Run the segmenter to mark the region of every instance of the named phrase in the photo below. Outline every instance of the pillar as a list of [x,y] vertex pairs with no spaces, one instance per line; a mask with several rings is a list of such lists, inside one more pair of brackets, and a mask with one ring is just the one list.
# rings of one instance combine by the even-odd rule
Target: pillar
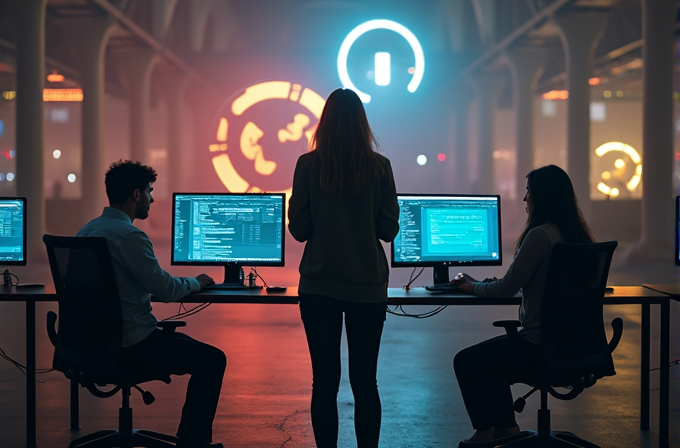
[[643,16],[643,151],[642,172],[643,194],[641,208],[641,238],[627,255],[628,262],[646,264],[650,261],[658,261],[667,267],[672,265],[672,250],[674,226],[673,221],[673,99],[673,63],[676,2],[669,0],[646,0],[642,2]]
[[475,193],[484,194],[493,194],[497,192],[495,184],[493,150],[494,152],[494,115],[498,97],[506,77],[499,73],[492,73],[488,72],[475,75],[472,79],[477,95],[478,105],[478,155],[479,153],[477,179],[475,186]]
[[104,161],[104,61],[106,46],[115,21],[112,17],[64,19],[60,22],[62,32],[71,46],[80,70],[80,83],[83,91],[81,137],[82,155],[80,180],[82,184],[81,209],[83,222],[96,217],[107,203],[103,179],[109,161]]
[[525,179],[527,174],[534,169],[534,102],[538,80],[543,73],[545,58],[544,50],[526,47],[514,47],[505,52],[509,64],[513,82],[513,98],[516,120],[516,140],[515,144],[516,160],[515,193],[516,201],[521,202],[525,194],[526,183]]
[[468,83],[464,82],[455,92],[452,97],[453,110],[450,115],[452,136],[452,143],[453,149],[450,153],[451,160],[447,163],[453,166],[451,174],[447,179],[447,191],[453,193],[471,193],[471,188],[469,175],[469,164],[468,153],[470,149],[468,139],[468,121],[470,105],[473,98]]
[[191,158],[185,142],[186,129],[192,125],[185,118],[184,112],[186,109],[184,99],[184,94],[191,78],[182,74],[164,75],[158,84],[162,91],[161,95],[164,100],[166,106],[167,132],[167,156],[170,180],[168,184],[172,186],[172,191],[187,191],[187,179],[191,175]]
[[27,197],[27,261],[43,261],[47,259],[42,237],[45,227],[44,167],[43,156],[43,100],[45,48],[44,39],[46,0],[14,0],[17,36],[16,67],[17,100],[16,113],[16,187],[17,195]]
[[117,69],[121,73],[130,111],[130,160],[139,161],[145,164],[149,163],[148,145],[147,138],[149,100],[150,96],[150,81],[153,68],[158,59],[157,55],[151,48],[131,51],[118,51],[113,56]]
[[590,158],[591,154],[590,133],[590,90],[589,79],[592,75],[592,60],[598,43],[604,32],[608,18],[607,13],[586,11],[575,9],[564,15],[556,15],[555,18],[566,55],[567,81],[569,96],[567,107],[567,165],[566,170],[571,179],[584,216],[589,219],[591,215],[590,186]]

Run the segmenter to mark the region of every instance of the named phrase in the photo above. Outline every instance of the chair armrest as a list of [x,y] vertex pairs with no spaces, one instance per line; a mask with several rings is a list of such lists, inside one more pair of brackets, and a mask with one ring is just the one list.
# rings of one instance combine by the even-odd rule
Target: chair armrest
[[515,330],[521,326],[521,322],[518,320],[500,320],[502,321],[497,321],[493,322],[493,326],[496,327],[501,327],[506,328],[506,330],[509,328],[514,328]]
[[610,353],[614,351],[618,344],[621,338],[622,334],[623,324],[623,320],[619,317],[618,317],[611,321],[611,326],[613,330],[613,334],[608,344],[608,346]]
[[508,341],[510,344],[513,357],[513,364],[512,369],[515,374],[511,376],[514,376],[518,375],[526,369],[526,365],[522,351],[520,337],[519,339],[517,329],[521,326],[521,322],[517,320],[502,320],[493,322],[493,327],[503,327],[506,331]]
[[161,322],[157,322],[157,326],[165,331],[167,331],[174,332],[178,327],[182,327],[186,326],[186,322],[182,321],[159,321]]
[[47,316],[47,331],[49,339],[53,346],[56,347],[57,343],[57,333],[56,328],[57,314],[53,311],[48,311]]

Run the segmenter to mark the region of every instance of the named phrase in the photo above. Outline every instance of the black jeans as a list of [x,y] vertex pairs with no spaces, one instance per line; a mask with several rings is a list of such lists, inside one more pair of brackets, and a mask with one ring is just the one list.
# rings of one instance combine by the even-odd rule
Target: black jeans
[[[184,334],[175,332],[166,357],[165,367],[170,374],[178,375],[191,374],[178,430],[177,437],[184,443],[197,445],[212,441],[212,426],[216,411],[227,361],[225,355],[220,349],[196,340]],[[162,330],[157,329],[141,342],[121,350],[120,365],[122,370],[141,372],[155,370],[156,357],[162,340]]]
[[[511,346],[506,336],[502,335],[461,350],[454,358],[453,363],[454,369],[465,405],[473,427],[477,430],[483,430],[495,427],[511,427],[516,425],[511,388],[507,382],[513,365],[513,355]],[[542,364],[542,347],[522,340],[521,349],[527,368],[532,369]]]
[[355,431],[359,448],[378,448],[381,419],[381,404],[378,392],[376,376],[380,342],[386,314],[386,302],[365,304],[340,300],[320,295],[300,294],[300,311],[308,342],[313,370],[313,388],[311,404],[311,416],[315,439],[318,448],[337,448],[338,422],[337,397],[341,375],[341,341],[343,317],[344,316],[348,347],[349,365],[349,378],[355,401]]

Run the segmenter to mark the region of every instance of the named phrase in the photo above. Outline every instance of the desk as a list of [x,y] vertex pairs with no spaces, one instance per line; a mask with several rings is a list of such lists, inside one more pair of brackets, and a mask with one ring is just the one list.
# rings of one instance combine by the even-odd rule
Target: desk
[[[660,337],[659,348],[660,352],[659,447],[669,447],[669,375],[670,297],[663,293],[640,286],[615,286],[613,292],[606,293],[604,304],[609,305],[627,305],[632,304],[641,306],[641,336],[640,429],[649,430],[650,374],[649,376],[651,336],[650,305],[660,305]],[[24,301],[26,306],[27,428],[27,444],[29,448],[36,446],[36,399],[35,376],[36,361],[35,334],[36,325],[35,302],[56,302],[56,295],[53,290],[40,287],[34,288],[17,289],[13,287],[0,287],[0,302],[11,301]],[[422,288],[417,288],[407,291],[397,288],[389,288],[388,293],[388,305],[447,305],[468,306],[519,305],[521,298],[480,298],[470,295],[453,295],[429,293]],[[184,297],[184,303],[203,303],[207,302],[241,304],[297,304],[297,288],[290,287],[283,293],[267,293],[264,289],[228,291],[203,291]],[[74,390],[77,398],[77,388],[72,383],[72,428],[74,424]],[[75,410],[77,423],[77,399],[75,399]]]

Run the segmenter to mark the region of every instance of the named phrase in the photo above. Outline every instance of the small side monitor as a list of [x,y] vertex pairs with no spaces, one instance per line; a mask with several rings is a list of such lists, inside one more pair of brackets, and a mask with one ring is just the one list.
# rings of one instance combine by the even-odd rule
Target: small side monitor
[[27,224],[26,217],[26,198],[22,197],[0,197],[0,266],[25,266],[27,262],[26,257],[27,248],[26,243]]

